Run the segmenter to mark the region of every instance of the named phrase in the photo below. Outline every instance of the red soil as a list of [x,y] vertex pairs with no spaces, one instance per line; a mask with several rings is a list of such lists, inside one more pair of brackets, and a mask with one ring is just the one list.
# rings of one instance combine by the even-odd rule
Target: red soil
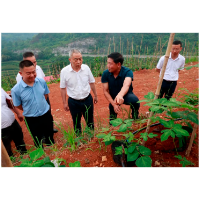
[[[54,134],[55,144],[59,150],[57,151],[53,151],[45,148],[45,151],[50,158],[53,159],[57,157],[66,159],[67,165],[71,162],[80,161],[82,167],[91,167],[95,166],[110,167],[115,167],[119,166],[114,162],[112,158],[111,145],[108,146],[106,150],[104,145],[100,150],[97,138],[92,139],[92,141],[82,146],[75,151],[72,152],[68,149],[63,147],[64,142],[63,135],[60,130],[58,133]],[[162,150],[174,149],[173,141],[169,139],[161,143],[160,138],[161,133],[160,132],[156,138],[150,139],[144,145],[151,149],[152,166],[155,167],[155,161],[159,162],[162,167],[180,167],[178,159],[174,158],[175,152],[167,153]],[[144,70],[134,72],[133,90],[135,94],[140,100],[144,99],[144,95],[151,91],[155,93],[157,86],[159,74],[154,70]],[[64,111],[60,92],[59,83],[49,85],[50,93],[50,99],[52,112],[54,119],[57,123],[61,122],[65,128],[72,127],[72,120],[69,112]],[[108,127],[108,117],[109,113],[108,106],[108,102],[104,96],[100,77],[97,77],[95,82],[98,96],[98,103],[94,105],[95,126],[97,131],[101,127]],[[194,67],[189,70],[185,70],[181,71],[176,90],[173,96],[179,98],[178,93],[186,93],[182,90],[178,90],[183,87],[191,92],[195,89],[199,87],[199,67]],[[190,155],[188,159],[194,163],[196,168],[199,166],[198,145],[193,144]],[[28,145],[33,145],[33,142],[23,120],[23,122],[19,122],[23,130],[25,143]],[[140,108],[140,115],[145,115],[148,110],[148,106],[142,106],[146,103],[141,103]],[[118,115],[119,118],[128,117],[125,111]],[[197,131],[197,136],[195,139],[196,143],[199,144],[199,136]],[[107,161],[102,162],[102,156],[106,156]],[[179,155],[185,156],[185,151],[179,153]],[[198,64],[196,63],[191,63],[186,66]],[[136,124],[133,131],[138,129]],[[129,106],[122,106],[128,110]],[[14,165],[19,165],[19,163],[14,163]],[[31,146],[27,146],[28,150]],[[85,124],[84,120],[81,121]],[[15,148],[13,143],[12,146]]]

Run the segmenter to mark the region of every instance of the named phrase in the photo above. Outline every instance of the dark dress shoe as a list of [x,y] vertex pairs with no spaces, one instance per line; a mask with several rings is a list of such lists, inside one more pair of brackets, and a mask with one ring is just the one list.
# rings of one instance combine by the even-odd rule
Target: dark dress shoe
[[53,131],[55,133],[59,132],[58,131],[58,130],[54,128]]

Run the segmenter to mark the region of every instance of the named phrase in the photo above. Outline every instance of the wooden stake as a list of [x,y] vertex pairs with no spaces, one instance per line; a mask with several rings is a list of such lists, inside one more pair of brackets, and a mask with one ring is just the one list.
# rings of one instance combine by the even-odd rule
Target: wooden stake
[[194,140],[195,134],[197,130],[198,125],[196,123],[194,126],[193,132],[192,132],[189,145],[186,151],[186,154],[184,154],[188,157],[189,157],[192,146]]
[[[170,36],[167,49],[166,52],[164,61],[163,66],[161,72],[161,76],[160,74],[159,81],[157,87],[157,91],[156,89],[154,100],[157,99],[158,99],[160,92],[161,87],[163,80],[164,75],[166,68],[168,60],[172,46],[173,41],[174,39],[175,33],[171,33]],[[147,133],[149,132],[151,119],[148,119],[146,131]],[[153,113],[151,110],[149,117],[151,118],[153,114]],[[144,146],[145,142],[143,139],[142,146],[143,144]]]
[[4,167],[13,167],[12,163],[7,152],[3,143],[1,139],[1,166]]

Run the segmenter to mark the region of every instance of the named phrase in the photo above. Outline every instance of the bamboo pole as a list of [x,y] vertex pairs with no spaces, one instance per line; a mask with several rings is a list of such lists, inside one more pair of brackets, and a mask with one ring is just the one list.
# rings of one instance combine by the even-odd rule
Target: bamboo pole
[[3,143],[1,139],[1,166],[4,167],[13,167],[12,163],[7,152]]
[[188,157],[189,157],[192,146],[194,140],[195,134],[197,130],[198,125],[196,123],[194,126],[193,132],[192,132],[189,145],[186,151],[186,154],[184,154]]
[[[164,62],[162,67],[161,74],[159,78],[159,80],[155,94],[154,100],[157,99],[158,99],[160,92],[161,87],[163,80],[164,75],[166,68],[168,60],[172,46],[173,41],[174,39],[175,33],[171,33],[170,36],[167,49],[166,52]],[[146,132],[148,133],[149,132],[151,119],[149,119],[153,116],[153,112],[151,110],[147,124]],[[146,144],[145,143],[145,142],[143,139],[142,145]]]

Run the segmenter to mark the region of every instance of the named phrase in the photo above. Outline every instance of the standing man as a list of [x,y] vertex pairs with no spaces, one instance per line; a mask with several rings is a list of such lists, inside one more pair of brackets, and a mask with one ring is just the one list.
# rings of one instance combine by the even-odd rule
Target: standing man
[[[43,71],[40,66],[37,65],[37,62],[35,56],[32,52],[25,52],[23,55],[23,60],[27,60],[31,61],[36,68],[36,76],[37,78],[41,78],[44,79],[45,75]],[[22,77],[20,73],[18,73],[16,79],[17,83],[21,81]],[[51,107],[50,103],[49,96],[47,96],[47,100],[46,98],[48,104],[50,105],[50,113],[51,111]],[[59,131],[56,129],[54,129],[54,133],[56,133]],[[53,116],[52,117],[53,119]]]
[[[172,96],[176,88],[178,77],[179,79],[179,71],[184,69],[185,62],[185,58],[181,55],[179,54],[182,49],[182,43],[179,41],[174,41],[172,45],[171,53],[170,54],[166,68],[165,74],[164,75],[162,84],[160,92],[159,98],[163,98],[163,94],[165,98],[169,100]],[[164,61],[165,56],[162,56],[159,61],[156,68],[156,71],[161,73],[161,71]]]
[[12,110],[16,113],[19,120],[22,121],[23,121],[23,117],[20,113],[14,106],[12,108],[12,101],[9,95],[1,88],[1,135],[2,141],[6,149],[9,156],[13,156],[13,153],[11,149],[11,141],[13,140],[16,146],[17,150],[21,151],[20,152],[20,153],[24,153],[27,151],[24,142],[22,129],[16,119],[12,111],[10,110]]
[[[93,103],[93,99],[90,93],[91,88],[94,95],[94,103],[97,103],[98,101],[95,85],[95,80],[91,72],[90,68],[86,65],[81,63],[83,62],[82,56],[80,51],[76,49],[72,49],[69,53],[69,60],[71,64],[65,67],[61,70],[60,79],[61,96],[62,98],[64,109],[66,111],[70,111],[73,121],[74,129],[78,136],[81,132],[81,119],[82,114],[87,124],[90,129],[94,130],[94,126],[93,109],[94,111]],[[66,101],[66,89],[68,97],[69,95],[68,101]]]
[[[184,69],[185,62],[185,58],[181,55],[179,54],[182,49],[182,45],[181,41],[177,41],[177,40],[173,42],[172,47],[169,58],[167,64],[165,72],[163,79],[162,86],[161,86],[159,98],[162,98],[163,96],[168,100],[171,98],[175,90],[177,85],[177,81],[179,77],[179,71]],[[161,70],[164,62],[165,56],[162,56],[159,61],[156,67],[156,71],[160,73],[161,75]],[[163,128],[164,127],[161,123],[161,125],[156,128],[152,130],[159,133]]]
[[119,53],[115,52],[108,55],[107,64],[108,69],[103,72],[102,76],[101,81],[103,85],[103,91],[106,98],[109,102],[110,118],[110,120],[117,118],[117,114],[121,111],[120,105],[124,104],[129,105],[131,106],[132,112],[132,118],[137,120],[138,116],[139,112],[138,112],[140,105],[140,104],[136,102],[140,100],[138,98],[133,92],[132,82],[133,80],[133,73],[129,68],[122,66],[124,60],[123,56]]
[[24,60],[19,63],[20,70],[19,72],[23,79],[18,83],[11,89],[11,93],[13,100],[14,106],[22,110],[34,140],[36,146],[42,143],[42,138],[44,134],[45,137],[45,143],[49,145],[54,142],[53,135],[53,120],[52,116],[50,112],[50,107],[46,100],[49,92],[46,82],[40,78],[36,78],[36,68],[32,62],[28,60]]

